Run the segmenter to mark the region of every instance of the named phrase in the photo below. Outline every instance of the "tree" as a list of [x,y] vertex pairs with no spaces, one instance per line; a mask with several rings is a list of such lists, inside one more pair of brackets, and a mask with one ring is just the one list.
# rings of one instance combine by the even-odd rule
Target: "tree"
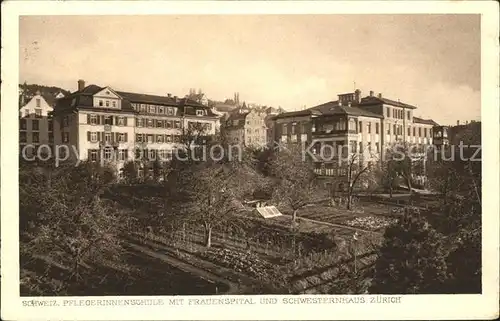
[[420,294],[441,293],[445,292],[446,270],[445,253],[443,247],[443,237],[433,229],[423,217],[407,208],[406,213],[396,224],[386,229],[385,238],[375,265],[375,271],[369,293],[386,294]]
[[212,232],[213,228],[228,224],[236,224],[238,217],[232,214],[241,209],[240,202],[243,197],[253,191],[252,181],[255,174],[252,169],[237,162],[217,162],[209,160],[202,162],[186,164],[171,171],[168,177],[170,197],[170,209],[174,216],[173,219],[179,222],[191,222],[202,226],[205,233],[205,244],[207,248],[211,247]]
[[270,164],[270,173],[276,180],[276,185],[274,191],[273,199],[280,203],[284,203],[292,209],[292,226],[296,224],[297,213],[299,209],[318,200],[318,190],[316,184],[316,176],[309,161],[302,159],[302,154],[296,146],[288,146],[287,148],[283,148],[276,153]]
[[384,168],[386,172],[383,177],[384,177],[385,184],[389,189],[392,199],[392,190],[395,182],[398,177],[402,177],[405,181],[410,195],[412,194],[412,184],[413,176],[416,170],[417,163],[425,160],[425,153],[418,151],[416,152],[415,146],[411,146],[407,143],[397,143],[386,150],[384,164],[385,164]]
[[362,150],[360,154],[356,153],[351,153],[347,160],[343,166],[346,166],[347,176],[347,208],[349,211],[352,207],[352,200],[358,183],[362,180],[363,176],[368,176],[372,168],[371,162],[365,162],[361,157]]
[[105,201],[101,199],[101,195],[114,179],[112,170],[102,167],[97,164],[84,163],[76,167],[67,167],[58,169],[52,174],[50,187],[43,183],[45,177],[37,177],[38,181],[28,185],[23,182],[20,186],[20,216],[25,224],[20,225],[23,244],[23,253],[48,257],[53,261],[69,267],[70,272],[68,280],[79,284],[82,280],[82,268],[91,262],[96,262],[118,256],[121,252],[121,246],[118,237],[120,226],[120,218]]
[[129,184],[133,184],[133,183],[137,182],[138,176],[138,169],[139,165],[137,162],[133,161],[127,161],[124,165],[122,169],[123,177],[125,181]]

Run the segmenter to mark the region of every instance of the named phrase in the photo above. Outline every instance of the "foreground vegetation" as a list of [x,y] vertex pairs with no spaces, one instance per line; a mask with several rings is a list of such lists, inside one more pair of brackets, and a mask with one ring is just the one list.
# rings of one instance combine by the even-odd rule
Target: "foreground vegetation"
[[[331,193],[321,185],[307,162],[298,161],[299,154],[291,149],[282,151],[246,151],[242,162],[231,162],[222,157],[220,161],[197,162],[193,158],[183,162],[173,161],[161,171],[162,181],[139,182],[135,176],[118,185],[113,170],[92,163],[55,168],[40,164],[20,164],[20,225],[21,295],[191,294],[242,293],[478,293],[481,288],[481,208],[480,189],[474,188],[480,181],[480,167],[459,163],[432,163],[430,179],[434,186],[446,186],[446,192],[428,199],[430,206],[415,207],[415,194],[397,202],[392,200],[393,188],[387,204],[379,204],[376,198],[352,202],[362,182],[370,181],[370,195],[374,194],[373,182],[379,182],[383,190],[387,175],[384,170],[358,166],[350,161],[346,205],[328,202]],[[264,199],[277,206],[286,215],[264,220],[251,208],[245,206],[243,201],[256,198]],[[412,163],[390,165],[410,181]],[[440,184],[443,179],[454,184]]]

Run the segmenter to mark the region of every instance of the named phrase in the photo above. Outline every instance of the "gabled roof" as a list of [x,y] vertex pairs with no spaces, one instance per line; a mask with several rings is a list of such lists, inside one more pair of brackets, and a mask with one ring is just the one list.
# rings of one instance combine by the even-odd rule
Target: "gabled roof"
[[430,125],[434,126],[438,126],[440,125],[431,119],[424,119],[417,117],[413,117],[413,121],[414,123],[418,123]]
[[412,105],[389,99],[384,97],[372,96],[368,96],[363,98],[362,97],[360,104],[363,105],[381,104],[385,104],[398,107],[402,107],[410,109],[416,109],[417,107]]

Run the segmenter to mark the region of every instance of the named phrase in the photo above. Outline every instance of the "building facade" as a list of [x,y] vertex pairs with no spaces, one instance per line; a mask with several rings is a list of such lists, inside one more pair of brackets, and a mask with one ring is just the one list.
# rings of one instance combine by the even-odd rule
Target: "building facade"
[[259,148],[267,145],[268,141],[268,133],[266,123],[266,114],[253,110],[242,109],[240,111],[231,113],[225,122],[225,124],[222,130],[225,134],[229,143],[232,144],[238,144],[250,147]]
[[26,158],[31,158],[37,153],[40,146],[48,146],[44,149],[40,150],[40,154],[49,154],[52,152],[54,141],[54,129],[53,122],[50,116],[53,108],[41,94],[38,91],[34,96],[26,100],[25,97],[21,94],[19,114],[19,143],[21,155]]
[[68,161],[87,160],[95,162],[100,161],[113,164],[119,171],[127,160],[144,160],[166,162],[171,159],[173,150],[183,147],[181,139],[185,139],[188,135],[195,136],[209,136],[214,134],[219,119],[209,108],[198,103],[185,98],[181,99],[172,95],[163,96],[117,91],[109,87],[102,87],[95,85],[85,86],[85,81],[79,80],[77,91],[59,100],[53,112],[55,135],[55,143],[59,146],[66,146],[69,153],[67,157]]

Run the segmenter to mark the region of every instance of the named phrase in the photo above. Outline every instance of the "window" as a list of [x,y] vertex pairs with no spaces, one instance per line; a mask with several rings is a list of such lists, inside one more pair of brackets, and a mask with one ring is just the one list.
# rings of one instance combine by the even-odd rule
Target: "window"
[[159,143],[163,143],[164,141],[164,135],[156,135],[156,142]]
[[427,128],[424,128],[424,137],[427,137]]
[[89,157],[92,162],[96,162],[98,159],[98,151],[96,150],[89,150],[90,156],[91,157]]
[[118,142],[120,142],[121,143],[126,141],[125,138],[125,134],[123,133],[118,133],[117,138]]
[[167,135],[166,138],[166,142],[168,143],[172,142],[172,136],[171,135]]
[[146,112],[147,109],[145,104],[140,104],[140,112],[144,112],[142,113]]
[[203,116],[204,114],[204,110],[196,110],[196,115],[199,116]]
[[111,116],[105,116],[104,119],[104,124],[109,125],[113,125],[113,117]]
[[54,135],[53,133],[49,133],[48,135],[49,143],[53,143],[54,141]]
[[432,128],[430,128],[429,131],[429,137],[432,137]]
[[144,127],[144,120],[141,118],[137,118],[137,127]]
[[141,143],[143,142],[142,138],[142,134],[136,134],[136,142]]
[[109,107],[109,102],[107,99],[105,102],[106,107]]
[[118,121],[117,125],[122,126],[126,125],[125,124],[125,118],[123,117],[118,117]]
[[390,109],[388,106],[386,109],[386,113],[387,117],[390,117]]
[[376,151],[378,154],[380,151],[380,147],[378,142],[375,143]]
[[407,119],[410,120],[411,118],[411,116],[410,111],[407,111]]
[[387,134],[391,134],[390,127],[390,125],[388,125],[387,128]]
[[32,120],[32,130],[37,130],[38,132],[39,128],[39,120]]
[[396,135],[397,135],[397,129],[395,123],[393,126],[393,134]]
[[152,114],[156,113],[156,107],[154,105],[150,105],[149,108],[149,113],[153,113]]
[[[167,129],[171,129],[172,128],[172,124],[173,125],[171,120],[167,120],[166,123],[166,127]],[[190,123],[191,125],[191,122]]]
[[175,121],[174,124],[175,128],[180,128],[180,121]]
[[174,115],[174,111],[173,108],[169,107],[167,107],[167,115]]
[[418,131],[418,136],[421,137],[421,129],[419,126]]
[[111,141],[111,133],[107,132],[106,134],[105,132],[104,140],[105,142],[110,143]]
[[116,107],[116,101],[112,101],[112,107]]
[[413,136],[416,136],[416,129],[414,126],[413,131]]
[[27,140],[27,133],[25,132],[20,132],[19,135],[20,142],[25,143]]
[[35,117],[37,118],[41,118],[42,116],[42,110],[37,108],[36,110],[35,108]]
[[363,131],[362,121],[359,121],[359,132],[362,133]]
[[375,127],[376,134],[379,134],[379,123],[377,123],[376,122]]
[[206,125],[206,129],[208,130],[212,130],[212,124],[211,123],[207,123]]
[[40,107],[41,105],[41,99],[37,98],[36,101],[36,107]]
[[101,100],[99,100],[98,104],[101,108],[103,105],[103,101]]
[[287,124],[283,124],[282,127],[282,133],[283,135],[287,135]]
[[407,129],[407,135],[410,136],[411,134],[411,130],[409,126]]
[[371,122],[368,122],[367,125],[367,132],[370,133],[371,133]]
[[22,130],[26,130],[27,128],[27,123],[26,119],[20,119],[20,129]]
[[48,131],[53,131],[53,123],[52,119],[49,119],[48,122]]
[[93,114],[91,114],[90,117],[90,124],[95,125],[97,124],[97,115]]
[[63,138],[62,136],[63,140],[63,143],[68,143],[69,141],[69,133],[67,132],[63,132]]
[[156,122],[156,127],[159,128],[164,128],[164,121],[160,119],[157,119]]
[[124,149],[120,149],[118,152],[118,160],[121,161],[125,161],[128,157],[127,158],[128,154],[128,150]]
[[25,117],[29,117],[30,112],[29,109],[25,109]]
[[104,159],[107,160],[111,160],[112,158],[112,149],[110,148],[104,148]]
[[147,119],[147,126],[149,127],[153,127],[153,119]]
[[147,142],[149,143],[153,143],[154,141],[153,135],[147,135]]
[[165,107],[161,106],[156,107],[158,108],[158,113],[160,114],[164,114],[164,108]]
[[90,132],[90,134],[89,138],[91,142],[97,142],[97,132]]

